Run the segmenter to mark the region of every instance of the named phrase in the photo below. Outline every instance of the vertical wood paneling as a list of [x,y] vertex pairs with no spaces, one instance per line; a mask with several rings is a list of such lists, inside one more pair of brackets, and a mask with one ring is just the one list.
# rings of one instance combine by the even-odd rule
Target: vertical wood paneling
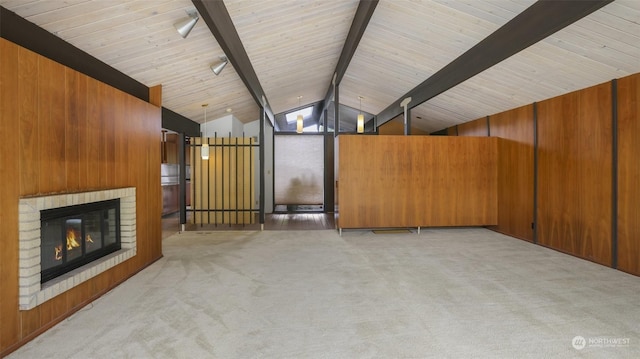
[[18,96],[19,106],[18,120],[19,124],[20,149],[19,154],[20,158],[19,162],[20,168],[20,194],[25,195],[31,193],[38,193],[40,152],[38,150],[39,129],[38,124],[38,55],[30,51],[21,48],[18,52],[19,62]]
[[[0,169],[0,223],[3,233],[0,246],[0,356],[57,322],[161,256],[161,222],[159,133],[161,129],[161,109],[105,85],[0,39],[0,134],[3,139],[0,144],[2,158]],[[76,192],[124,186],[136,186],[137,206],[137,255],[124,263],[29,311],[18,311],[18,201],[21,196],[41,195],[45,192]]]
[[339,136],[340,228],[407,227],[430,226],[483,225],[497,224],[497,138],[455,138],[439,136]]
[[85,127],[80,125],[81,118],[84,119],[86,115],[82,113],[82,107],[80,103],[80,98],[79,87],[80,77],[77,72],[71,70],[67,68],[65,70],[65,86],[66,114],[67,112],[65,127],[65,143],[66,173],[70,174],[66,177],[66,185],[69,190],[77,191],[81,188],[80,181],[80,153],[84,152],[80,147],[81,140],[86,138],[81,136],[80,129]]
[[640,276],[640,166],[639,162],[640,154],[640,74],[618,79],[618,225],[618,269]]
[[[192,147],[191,151],[195,152],[197,160],[192,164],[193,208],[204,212],[196,212],[194,216],[194,223],[237,224],[252,224],[256,217],[249,212],[235,212],[235,210],[249,210],[253,209],[252,200],[255,200],[254,183],[256,170],[251,158],[255,159],[254,149],[250,147],[240,147],[235,145],[248,145],[252,144],[252,138],[209,138],[204,142],[209,144],[210,160],[200,160],[201,146]],[[192,144],[202,144],[203,138],[192,138]]]
[[457,136],[458,134],[457,126],[454,126],[447,128],[447,136]]
[[100,118],[100,95],[99,91],[100,83],[96,81],[88,80],[87,85],[87,125],[85,129],[86,133],[86,138],[90,139],[87,143],[87,154],[89,162],[87,168],[87,188],[99,188],[100,184],[101,166],[104,160],[104,155],[101,151],[103,139],[102,130],[103,125],[99,122],[94,122],[94,119]]
[[55,62],[39,56],[38,61],[38,136],[39,168],[38,172],[42,174],[39,178],[38,193],[50,193],[64,187],[66,183],[65,154],[65,108],[65,70],[63,66]]
[[[403,118],[397,118],[392,120],[385,123],[378,128],[378,135],[404,135],[404,127]],[[429,133],[425,131],[419,129],[415,127],[411,127],[411,135],[429,135]]]
[[3,349],[18,341],[20,337],[19,316],[15,309],[18,305],[18,244],[17,240],[18,236],[18,198],[16,194],[20,192],[20,184],[16,177],[20,174],[19,162],[15,160],[20,148],[20,138],[16,133],[16,129],[20,127],[18,123],[20,106],[19,99],[19,47],[7,41],[0,41],[0,140],[0,184],[0,227],[2,231],[0,238],[0,324],[0,356]]
[[458,125],[458,136],[489,136],[488,132],[487,121],[486,117],[482,118]]
[[611,265],[611,183],[612,159],[611,92],[609,83],[603,84],[541,102],[538,108],[539,182],[538,199],[538,243],[602,264]]
[[[127,163],[129,155],[128,150],[128,145],[126,131],[128,131],[127,120],[125,116],[127,112],[127,96],[124,92],[116,91],[115,103],[119,105],[115,108],[114,117],[114,160],[116,164]],[[117,165],[115,169],[115,187],[124,187],[128,182],[128,169],[121,165]]]
[[499,141],[498,160],[498,226],[490,228],[499,232],[529,241],[533,241],[533,231],[531,227],[533,220],[533,199],[534,191],[533,187],[534,173],[534,138],[533,105],[528,105],[491,116],[490,120],[491,130],[491,136],[503,139]]

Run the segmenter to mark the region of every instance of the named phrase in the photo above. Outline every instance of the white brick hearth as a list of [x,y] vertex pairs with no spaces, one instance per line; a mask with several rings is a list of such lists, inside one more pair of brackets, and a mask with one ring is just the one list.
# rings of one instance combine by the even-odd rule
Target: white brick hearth
[[[53,195],[40,197],[21,198],[19,206],[19,304],[20,310],[30,310],[64,292],[117,265],[136,255],[136,192],[134,187],[123,188],[79,193]],[[41,286],[41,253],[40,249],[41,241],[41,224],[40,211],[43,210],[108,200],[120,198],[121,250],[117,251],[45,283]]]

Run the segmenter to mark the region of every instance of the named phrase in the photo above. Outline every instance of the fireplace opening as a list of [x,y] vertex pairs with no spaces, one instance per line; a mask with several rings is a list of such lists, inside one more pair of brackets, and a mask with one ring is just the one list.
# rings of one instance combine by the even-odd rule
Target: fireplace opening
[[44,210],[41,211],[41,284],[46,282],[102,257],[121,249],[120,226],[120,199],[109,200]]

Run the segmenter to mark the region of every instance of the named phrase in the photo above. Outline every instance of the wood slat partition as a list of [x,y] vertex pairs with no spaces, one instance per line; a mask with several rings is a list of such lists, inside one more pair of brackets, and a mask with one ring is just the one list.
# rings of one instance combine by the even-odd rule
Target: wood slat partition
[[538,156],[539,160],[538,187],[538,242],[543,245],[605,265],[611,265],[612,211],[612,142],[611,87],[610,82],[543,101],[538,104]]
[[[0,226],[4,230],[0,241],[0,358],[79,309],[162,256],[161,245],[161,207],[159,134],[161,129],[161,109],[106,85],[0,38],[0,163]],[[21,196],[28,196],[96,190],[122,187],[136,187],[137,203],[137,256],[28,311],[18,311],[18,201]]]
[[[192,163],[191,192],[194,212],[193,221],[197,224],[252,224],[255,220],[252,203],[256,200],[254,190],[256,169],[254,167],[255,156],[252,138],[208,138],[210,155],[208,160],[201,160],[201,146],[192,146],[190,156],[196,160]],[[193,144],[198,145],[202,144],[203,139],[199,137],[191,138]]]
[[458,127],[457,132],[458,136],[489,136],[488,130],[487,121],[486,117],[484,117],[479,119],[471,121],[461,124],[456,127]]
[[491,116],[490,120],[491,128],[491,136],[501,138],[498,144],[498,225],[491,229],[514,237],[533,242],[533,230],[531,225],[533,221],[534,171],[534,134],[533,105],[528,105]]
[[497,138],[467,138],[436,136],[358,136],[340,135],[339,140],[339,198],[340,208],[338,228],[377,228],[392,227],[497,225]]
[[640,212],[639,208],[640,198],[640,146],[640,73],[618,80],[618,220],[617,225],[618,237],[618,249],[617,256],[619,269],[640,276]]

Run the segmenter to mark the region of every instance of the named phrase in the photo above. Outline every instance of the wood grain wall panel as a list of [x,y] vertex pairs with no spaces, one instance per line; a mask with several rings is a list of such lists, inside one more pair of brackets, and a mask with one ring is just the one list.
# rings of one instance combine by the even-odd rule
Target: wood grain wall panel
[[64,187],[66,183],[65,154],[66,141],[64,124],[66,115],[65,96],[65,69],[62,65],[39,56],[38,61],[38,139],[37,144],[39,155],[39,175],[38,193],[50,193]]
[[612,145],[611,96],[610,84],[606,83],[538,103],[538,149],[539,159],[537,228],[539,243],[604,265],[611,265],[611,218]]
[[100,118],[100,96],[99,89],[100,83],[89,79],[87,82],[87,120],[86,135],[89,140],[87,143],[87,153],[89,161],[87,168],[87,188],[100,188],[101,163],[102,165],[105,155],[101,153],[101,148],[103,148],[102,124],[98,122],[94,123],[92,120]]
[[[0,38],[0,126],[2,162],[0,168],[0,205],[2,209],[0,219],[4,234],[0,241],[0,347],[0,356],[4,355],[72,313],[146,266],[161,257],[161,211],[159,134],[161,129],[161,109],[70,70],[4,40]],[[137,256],[29,311],[18,311],[18,201],[21,196],[32,196],[52,192],[60,193],[95,190],[126,186],[136,187],[137,209]]]
[[80,79],[77,73],[65,67],[65,99],[66,103],[65,107],[67,112],[65,127],[65,145],[66,173],[70,174],[66,177],[66,186],[69,190],[73,190],[77,191],[81,188],[80,183],[80,155],[81,151],[80,147],[81,139],[87,140],[80,133],[80,124],[81,118],[85,118],[87,114],[82,114],[79,102],[79,85]]
[[0,189],[0,227],[4,231],[0,239],[0,324],[0,357],[3,349],[18,341],[20,337],[19,326],[19,317],[16,310],[10,310],[6,308],[18,308],[18,242],[14,239],[18,238],[18,198],[16,194],[20,192],[20,184],[17,178],[21,176],[19,164],[13,157],[19,152],[20,144],[20,136],[16,135],[16,128],[19,128],[19,77],[18,46],[6,41],[0,41],[0,139],[0,181],[2,185]]
[[486,117],[484,117],[479,119],[467,122],[459,125],[457,130],[458,136],[489,136],[488,130],[487,121]]
[[[404,124],[402,118],[398,118],[387,122],[382,125],[378,128],[378,135],[404,135]],[[429,133],[425,131],[419,129],[415,127],[411,127],[411,135],[429,135]]]
[[638,204],[640,200],[640,167],[638,159],[640,155],[640,73],[618,80],[618,197],[618,221],[617,225],[618,237],[618,249],[617,253],[618,269],[640,276],[640,212]]
[[447,128],[447,136],[457,136],[458,134],[457,126],[454,126]]
[[533,222],[534,192],[534,130],[533,105],[529,105],[490,116],[491,136],[501,138],[498,145],[498,226],[490,227],[494,230],[514,237],[533,242],[533,230],[530,224]]
[[38,141],[39,137],[38,118],[38,55],[30,51],[21,48],[18,52],[19,64],[18,74],[19,74],[18,86],[19,102],[19,115],[18,113],[20,143],[19,147],[20,162],[20,194],[37,193],[39,189],[39,160]]
[[[114,160],[116,164],[126,163],[128,162],[129,155],[128,152],[128,144],[125,133],[128,129],[126,116],[127,110],[127,96],[124,92],[117,91],[115,95],[115,103],[118,104],[114,114]],[[123,187],[127,185],[128,169],[120,165],[116,165],[114,173],[115,171],[114,185],[117,187]]]
[[497,139],[487,138],[456,138],[436,136],[339,136],[340,228],[361,228],[478,225],[497,224]]

